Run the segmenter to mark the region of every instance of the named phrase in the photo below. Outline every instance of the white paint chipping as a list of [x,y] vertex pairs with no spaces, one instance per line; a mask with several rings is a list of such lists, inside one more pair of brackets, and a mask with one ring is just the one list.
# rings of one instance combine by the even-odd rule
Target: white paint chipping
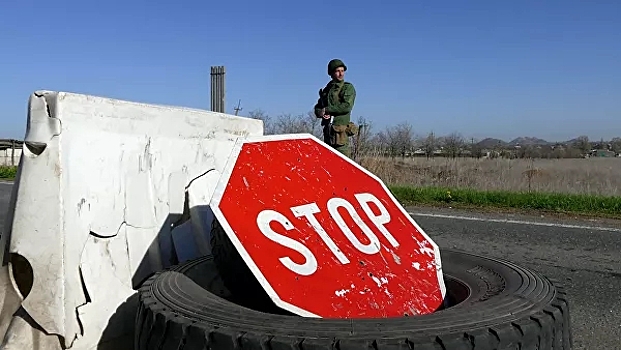
[[603,231],[614,232],[621,232],[620,228],[605,227],[601,226],[579,225],[546,222],[542,222],[523,220],[501,219],[487,218],[472,216],[466,216],[443,214],[412,212],[411,212],[408,214],[415,216],[439,218],[454,220],[460,220],[484,222],[491,222],[498,223],[522,225],[535,226],[551,227],[586,230]]
[[386,284],[388,283],[388,279],[385,277],[383,277],[379,278],[375,276],[371,276],[372,280],[380,287],[384,284]]
[[431,257],[433,257],[434,252],[433,249],[432,249],[428,247],[422,247],[421,246],[420,251],[422,254],[426,254]]
[[335,291],[335,295],[340,296],[338,297],[342,297],[346,294],[350,292],[350,290],[348,289],[341,289],[343,290],[339,290]]
[[374,276],[371,276],[372,280],[376,283],[378,287],[381,287],[382,283],[381,283],[380,279]]
[[400,265],[401,263],[401,258],[397,255],[393,252],[395,251],[390,250],[389,251],[393,257],[394,260],[396,264]]

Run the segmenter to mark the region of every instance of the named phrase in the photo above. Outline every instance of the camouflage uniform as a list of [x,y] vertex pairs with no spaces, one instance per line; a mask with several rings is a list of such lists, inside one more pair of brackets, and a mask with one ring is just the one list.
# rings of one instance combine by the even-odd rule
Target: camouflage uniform
[[[355,88],[351,83],[344,81],[339,81],[332,79],[324,88],[319,90],[319,97],[318,101],[314,107],[315,114],[318,118],[322,118],[324,112],[334,118],[331,127],[329,119],[322,119],[324,142],[328,144],[346,156],[351,157],[351,151],[349,143],[349,137],[355,133],[357,128],[355,124],[351,123],[351,112],[354,106],[356,94]],[[328,74],[331,75],[339,67],[347,68],[341,60],[335,59],[329,62],[328,67]]]

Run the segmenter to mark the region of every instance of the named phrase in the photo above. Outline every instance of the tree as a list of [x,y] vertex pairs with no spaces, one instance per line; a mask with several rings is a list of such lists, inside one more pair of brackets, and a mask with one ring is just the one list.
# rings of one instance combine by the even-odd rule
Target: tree
[[264,132],[266,135],[277,134],[300,133],[309,133],[315,136],[322,138],[321,121],[318,117],[317,119],[312,111],[302,115],[283,114],[279,115],[275,118],[270,117],[268,114],[261,110],[256,110],[249,112],[249,118],[258,119],[264,121]]
[[379,133],[378,137],[383,147],[387,149],[389,155],[392,157],[399,155],[404,159],[409,150],[410,152],[413,145],[413,128],[408,122],[404,122],[392,127],[387,127],[384,131]]
[[423,139],[421,141],[422,148],[425,153],[427,158],[432,157],[438,145],[438,142],[434,132],[432,131]]
[[483,148],[479,141],[472,138],[470,147],[471,155],[471,156],[476,158],[479,159],[483,156]]
[[583,135],[584,136],[579,136],[574,143],[574,147],[582,151],[583,155],[588,154],[591,149],[591,145],[588,137]]
[[621,153],[621,137],[616,137],[611,140],[611,144],[612,150],[613,151],[616,153]]
[[[437,135],[432,131],[425,135],[415,135],[413,126],[408,122],[403,122],[396,125],[389,125],[378,132],[374,131],[371,121],[364,117],[358,117],[357,122],[359,128],[358,133],[349,138],[352,149],[352,158],[358,162],[359,156],[367,156],[372,153],[393,158],[399,156],[404,158],[419,147],[428,158],[435,156],[440,149],[443,155],[453,158],[466,155],[463,150],[470,150],[471,157],[482,158],[484,149],[490,149],[489,158],[501,157],[510,158],[566,158],[583,157],[595,148],[608,149],[617,153],[621,153],[621,137],[616,137],[606,143],[602,140],[594,142],[590,141],[588,137],[583,135],[576,138],[571,144],[559,143],[553,146],[522,145],[508,150],[503,141],[499,140],[495,143],[487,139],[475,144],[475,139],[465,140],[461,133],[455,131],[446,136]],[[264,134],[309,133],[323,140],[323,133],[321,125],[322,118],[316,118],[313,111],[297,115],[287,113],[272,117],[259,108],[248,113],[248,117],[264,121]]]
[[271,117],[265,112],[259,109],[258,109],[251,111],[248,113],[248,117],[251,118],[255,119],[262,120],[264,124],[264,133],[267,134],[274,134]]
[[464,138],[459,132],[454,132],[444,138],[444,148],[446,155],[455,158],[459,155],[464,144]]
[[358,128],[358,133],[351,138],[351,143],[353,159],[358,160],[359,155],[364,155],[369,153],[372,146],[372,123],[365,118],[361,116],[359,117],[357,122]]

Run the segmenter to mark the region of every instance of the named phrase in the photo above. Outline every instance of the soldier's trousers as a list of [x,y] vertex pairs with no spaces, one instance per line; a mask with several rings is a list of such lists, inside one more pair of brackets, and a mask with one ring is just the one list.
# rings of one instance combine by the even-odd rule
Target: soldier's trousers
[[[332,124],[328,123],[324,124],[322,122],[323,128],[323,132],[324,142],[329,145],[342,154],[350,158],[351,158],[351,150],[349,142],[349,139],[345,133],[344,127],[340,130],[336,131]],[[341,135],[337,135],[338,132]]]

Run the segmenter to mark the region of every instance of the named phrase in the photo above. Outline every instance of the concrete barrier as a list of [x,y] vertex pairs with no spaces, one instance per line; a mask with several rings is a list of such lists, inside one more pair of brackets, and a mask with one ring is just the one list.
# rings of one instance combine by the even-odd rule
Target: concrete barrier
[[[183,260],[207,253],[210,249],[203,227],[210,224],[211,213],[192,210],[193,203],[206,203],[237,137],[263,135],[263,123],[258,120],[211,112],[184,108],[144,104],[72,93],[41,91],[30,96],[28,122],[23,152],[4,231],[1,238],[4,263],[0,272],[0,296],[3,302],[0,317],[0,334],[4,334],[2,349],[93,349],[107,344],[110,349],[131,349],[134,317],[133,298],[135,288],[150,274]],[[192,188],[197,186],[201,189],[193,193]]]

